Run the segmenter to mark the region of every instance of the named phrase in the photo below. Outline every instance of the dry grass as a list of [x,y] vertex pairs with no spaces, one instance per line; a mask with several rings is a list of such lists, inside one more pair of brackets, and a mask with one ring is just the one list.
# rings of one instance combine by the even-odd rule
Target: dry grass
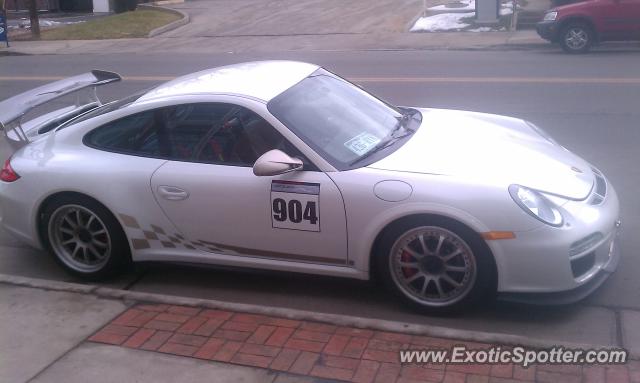
[[77,24],[69,25],[41,31],[41,40],[87,40],[104,39],[135,38],[146,37],[150,31],[156,28],[167,24],[181,18],[179,14],[168,11],[152,9],[138,9],[138,10],[109,16]]

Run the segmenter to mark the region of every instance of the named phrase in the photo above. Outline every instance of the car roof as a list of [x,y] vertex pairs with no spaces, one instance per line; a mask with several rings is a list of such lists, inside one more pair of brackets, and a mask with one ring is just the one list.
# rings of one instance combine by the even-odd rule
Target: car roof
[[205,70],[180,77],[165,83],[151,90],[138,99],[135,103],[161,98],[185,95],[202,94],[233,94],[255,98],[267,102],[310,75],[319,68],[319,66],[302,62],[288,61],[256,61],[236,64]]

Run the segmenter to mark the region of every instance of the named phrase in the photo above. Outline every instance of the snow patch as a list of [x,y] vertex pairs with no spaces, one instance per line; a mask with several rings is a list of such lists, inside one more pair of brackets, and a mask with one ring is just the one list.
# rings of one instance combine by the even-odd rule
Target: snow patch
[[[452,12],[471,11],[475,11],[475,0],[462,0],[443,4],[428,8],[428,10],[433,11],[448,11]],[[501,3],[500,16],[507,16],[513,14],[513,1],[509,1]]]
[[511,15],[513,14],[513,10],[512,6],[503,6],[502,8],[501,6],[500,13],[499,11],[500,16],[504,16]]
[[475,17],[475,12],[470,12],[468,13],[444,13],[426,17],[422,17],[418,19],[410,30],[411,32],[424,31],[428,32],[458,30],[471,26],[461,20],[465,18]]
[[[86,21],[66,21],[62,22],[46,19],[39,19],[39,27],[54,27],[58,26],[76,24],[80,23],[84,23]],[[31,23],[29,19],[24,18],[18,23],[18,28],[31,28]]]
[[462,0],[457,2],[444,4],[428,8],[429,10],[438,11],[475,11],[475,0]]
[[490,32],[494,30],[490,27],[486,27],[486,26],[484,27],[480,27],[473,29],[465,30],[468,32]]

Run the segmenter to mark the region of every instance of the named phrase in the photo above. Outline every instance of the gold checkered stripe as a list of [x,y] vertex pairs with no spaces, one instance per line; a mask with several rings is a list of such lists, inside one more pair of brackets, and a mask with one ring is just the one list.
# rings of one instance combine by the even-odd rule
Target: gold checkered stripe
[[143,227],[139,223],[136,218],[125,214],[119,214],[123,224],[127,228],[133,249],[140,250],[151,248],[182,248],[192,250],[200,250],[212,252],[225,252],[213,243],[201,240],[189,241],[185,237],[178,233],[169,234],[163,228],[153,224],[149,225],[148,229]]

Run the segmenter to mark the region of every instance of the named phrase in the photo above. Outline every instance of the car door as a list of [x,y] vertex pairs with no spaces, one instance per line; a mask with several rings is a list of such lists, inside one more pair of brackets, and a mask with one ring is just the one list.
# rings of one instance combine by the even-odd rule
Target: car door
[[603,2],[598,15],[602,21],[602,34],[605,40],[618,40],[637,39],[640,35],[640,0],[611,0]]
[[640,40],[640,0],[620,0],[625,6],[626,11],[630,19],[630,23],[632,27],[632,34],[631,39],[636,40]]
[[[337,187],[327,175],[320,171],[261,117],[246,108],[231,104],[211,103],[199,103],[166,108],[162,119],[171,150],[170,160],[157,170],[151,179],[151,187],[159,205],[192,247],[203,251],[241,256],[336,265],[343,265],[347,263],[346,220],[342,197]],[[258,177],[253,174],[252,166],[260,155],[271,149],[279,149],[306,162],[302,170],[271,177]]]

